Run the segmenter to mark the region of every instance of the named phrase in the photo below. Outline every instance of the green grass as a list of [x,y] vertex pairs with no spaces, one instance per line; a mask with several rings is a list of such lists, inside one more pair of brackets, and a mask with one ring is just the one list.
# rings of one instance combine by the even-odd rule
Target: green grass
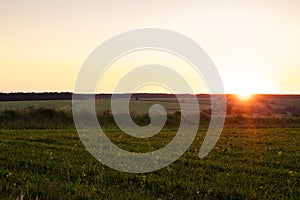
[[[181,158],[169,166],[156,172],[141,174],[132,174],[120,172],[104,166],[89,154],[82,145],[75,130],[71,129],[49,130],[0,130],[0,199],[14,199],[24,195],[24,199],[157,199],[300,199],[300,129],[294,128],[253,129],[241,128],[225,128],[218,143],[210,154],[205,159],[198,159],[197,154],[203,140],[205,129],[201,129],[193,144]],[[165,130],[157,137],[153,137],[153,143],[149,145],[144,139],[139,143],[132,143],[132,139],[121,134],[118,129],[108,128],[104,132],[116,143],[125,148],[143,152],[153,148],[157,148],[167,143],[176,132],[170,128]]]

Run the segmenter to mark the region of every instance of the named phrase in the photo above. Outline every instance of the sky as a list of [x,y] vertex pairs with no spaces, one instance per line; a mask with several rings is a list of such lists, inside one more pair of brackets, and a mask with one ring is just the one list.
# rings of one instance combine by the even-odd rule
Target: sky
[[[205,50],[216,66],[223,82],[226,93],[267,93],[300,94],[300,83],[299,79],[300,69],[300,0],[242,0],[238,1],[230,0],[163,0],[126,0],[95,1],[71,0],[60,1],[56,0],[0,0],[0,92],[14,92],[73,91],[77,75],[82,65],[92,51],[104,41],[114,36],[127,31],[143,28],[159,28],[171,30],[181,33],[196,42]],[[104,92],[111,92],[113,83],[106,83],[103,89]],[[111,81],[118,82],[113,70],[106,78]],[[194,82],[195,91],[202,92],[206,90]],[[133,56],[128,65],[135,62]],[[147,88],[152,91],[159,91],[152,88]],[[193,76],[189,78],[193,82]]]

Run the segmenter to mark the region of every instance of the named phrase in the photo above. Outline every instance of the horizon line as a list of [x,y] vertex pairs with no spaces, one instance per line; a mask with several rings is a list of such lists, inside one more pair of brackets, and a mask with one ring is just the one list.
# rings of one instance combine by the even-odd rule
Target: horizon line
[[[157,95],[155,94],[173,95],[177,94],[182,95],[239,95],[239,93],[223,93],[225,94],[217,93],[212,94],[210,93],[198,93],[194,94],[188,93],[173,93],[155,92],[142,92],[128,93],[124,92],[112,93],[76,93],[68,91],[42,91],[44,92],[38,91],[25,91],[27,92],[22,91],[18,91],[16,92],[0,92],[0,94],[41,94],[47,94],[56,93],[61,94],[65,93],[74,94],[82,94],[80,95],[86,94],[105,95],[110,95],[115,94],[119,95],[137,94],[150,94]],[[251,93],[251,95],[300,95],[300,93]]]

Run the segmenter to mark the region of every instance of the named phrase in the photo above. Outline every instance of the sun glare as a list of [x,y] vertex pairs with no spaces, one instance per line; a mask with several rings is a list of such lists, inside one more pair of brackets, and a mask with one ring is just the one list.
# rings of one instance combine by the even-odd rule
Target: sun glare
[[245,101],[251,99],[251,98],[253,94],[247,93],[239,93],[241,94],[236,94],[239,99]]
[[[255,71],[254,69],[251,71],[243,70],[245,71],[240,71],[237,69],[235,73],[229,74],[225,78],[229,78],[224,81],[225,88],[228,94],[229,93],[236,94],[237,99],[242,100],[248,100],[253,98],[253,94],[265,94],[276,93],[276,88],[274,88],[275,83],[274,85],[271,80],[270,76],[266,75],[259,71]],[[246,66],[248,65],[244,65],[242,66]],[[251,67],[250,65],[249,68]]]

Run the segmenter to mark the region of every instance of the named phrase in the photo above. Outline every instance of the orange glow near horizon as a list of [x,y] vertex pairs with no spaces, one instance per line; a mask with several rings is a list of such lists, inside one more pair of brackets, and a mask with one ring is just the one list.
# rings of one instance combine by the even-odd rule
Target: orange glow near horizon
[[253,94],[247,93],[239,93],[241,94],[236,94],[236,96],[237,96],[239,100],[245,101],[250,100],[253,96]]
[[273,82],[272,78],[268,74],[264,73],[259,69],[255,69],[254,67],[245,65],[241,65],[243,66],[236,67],[234,72],[229,74],[224,74],[225,78],[224,82],[225,92],[229,94],[231,93],[233,94],[237,94],[237,96],[240,96],[240,99],[247,99],[252,96],[250,95],[253,94],[270,94],[277,93],[278,90]]

